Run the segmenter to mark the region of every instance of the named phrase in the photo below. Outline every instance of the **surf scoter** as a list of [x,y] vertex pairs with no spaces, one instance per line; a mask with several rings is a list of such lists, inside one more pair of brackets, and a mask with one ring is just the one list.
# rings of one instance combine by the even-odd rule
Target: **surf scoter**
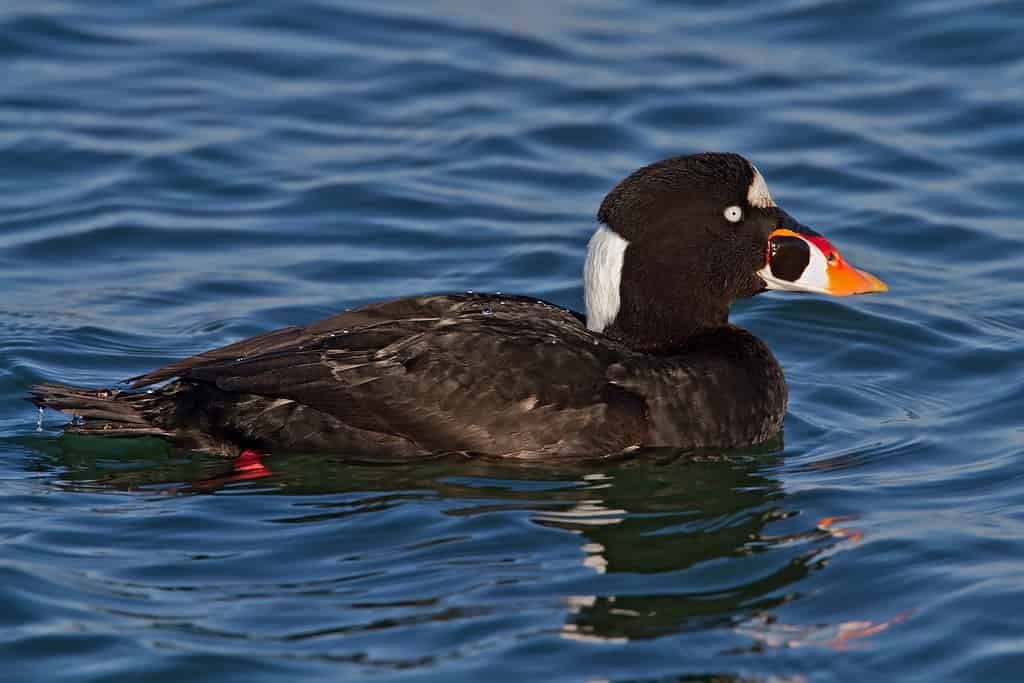
[[756,167],[737,154],[706,153],[667,159],[636,170],[604,198],[584,266],[586,316],[531,297],[475,294],[421,296],[371,304],[308,325],[283,328],[194,356],[131,379],[124,390],[96,390],[49,384],[33,386],[31,401],[76,416],[65,432],[106,436],[157,436],[188,449],[236,455],[244,450],[342,453],[405,457],[450,452],[529,457],[612,454],[636,447],[740,447],[764,441],[781,430],[788,394],[781,367],[763,342],[727,321],[731,303],[769,289],[843,295],[887,291],[880,279],[850,266],[827,240],[777,207]]

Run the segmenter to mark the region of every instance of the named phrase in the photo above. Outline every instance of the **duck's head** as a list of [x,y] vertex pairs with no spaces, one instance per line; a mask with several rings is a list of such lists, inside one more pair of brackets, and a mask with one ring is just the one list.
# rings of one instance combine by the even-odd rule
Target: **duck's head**
[[751,162],[736,154],[707,153],[669,158],[642,168],[625,178],[607,195],[598,212],[599,228],[590,241],[584,276],[588,326],[644,351],[667,350],[680,345],[697,331],[726,325],[731,303],[769,289],[843,296],[888,290],[882,280],[849,265],[826,238],[797,221],[775,204],[761,175]]

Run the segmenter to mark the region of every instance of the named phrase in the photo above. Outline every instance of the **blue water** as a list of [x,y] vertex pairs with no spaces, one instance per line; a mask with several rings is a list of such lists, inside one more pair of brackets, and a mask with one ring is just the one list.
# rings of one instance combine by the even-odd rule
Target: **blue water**
[[[4,3],[0,16],[0,663],[5,681],[114,681],[424,680],[436,681],[1019,681],[1024,665],[1021,577],[1024,571],[1024,421],[1022,160],[1024,156],[1024,4],[1005,2],[722,3],[512,2],[298,2],[37,0]],[[36,411],[20,399],[33,381],[56,380],[99,386],[241,337],[383,298],[423,292],[481,290],[525,293],[581,308],[580,267],[597,204],[626,172],[661,157],[700,150],[736,150],[756,161],[780,205],[830,238],[850,261],[886,279],[889,294],[847,300],[771,293],[737,306],[733,318],[766,340],[785,367],[792,397],[783,440],[753,451],[555,466],[457,460],[388,466],[274,453],[248,478],[217,458],[170,452],[158,442],[111,443],[61,437],[55,413],[36,431]]]

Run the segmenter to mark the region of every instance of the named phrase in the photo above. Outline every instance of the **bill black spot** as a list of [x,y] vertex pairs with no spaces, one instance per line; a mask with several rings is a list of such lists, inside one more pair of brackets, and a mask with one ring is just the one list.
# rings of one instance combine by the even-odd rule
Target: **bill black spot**
[[794,283],[804,272],[809,262],[810,254],[808,244],[802,239],[790,236],[780,236],[771,238],[769,262],[772,274],[776,277]]

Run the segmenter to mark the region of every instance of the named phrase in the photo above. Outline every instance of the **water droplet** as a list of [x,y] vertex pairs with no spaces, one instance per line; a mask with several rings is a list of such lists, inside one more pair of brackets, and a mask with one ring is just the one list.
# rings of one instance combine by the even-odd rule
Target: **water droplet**
[[497,296],[501,296],[502,294],[502,290],[501,292],[500,290],[495,293]]
[[240,362],[244,360],[245,358],[244,356],[240,356],[235,359],[236,362]]
[[505,305],[507,302],[504,300],[500,300],[499,303],[501,305]]
[[474,295],[474,290],[470,289],[468,290],[466,290],[466,294],[472,295],[473,293]]
[[350,330],[347,328],[345,328],[341,330],[342,334],[349,334]]
[[493,315],[493,311],[490,307],[486,307],[482,309],[482,313],[487,316]]
[[43,431],[43,422],[44,408],[39,405],[38,410],[36,428],[37,433]]

